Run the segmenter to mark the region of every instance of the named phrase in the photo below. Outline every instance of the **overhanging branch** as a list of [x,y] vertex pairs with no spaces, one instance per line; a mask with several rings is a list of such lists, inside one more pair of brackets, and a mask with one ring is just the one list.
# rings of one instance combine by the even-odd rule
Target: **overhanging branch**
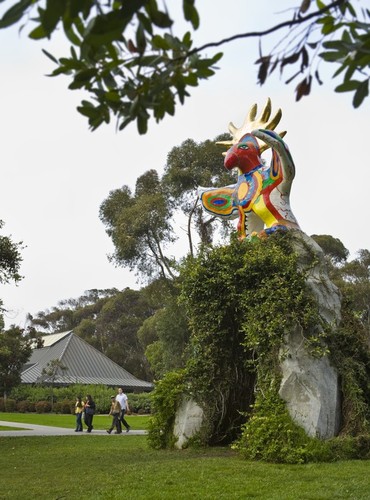
[[308,21],[317,17],[319,17],[324,13],[347,2],[347,0],[337,0],[319,10],[305,16],[300,17],[292,20],[281,23],[269,29],[263,31],[251,32],[235,35],[231,37],[223,39],[217,42],[211,42],[204,45],[200,47],[194,49],[188,52],[187,56],[190,56],[196,53],[198,53],[208,48],[221,46],[222,45],[239,39],[265,36],[270,34],[283,28],[290,27],[296,25],[303,24]]

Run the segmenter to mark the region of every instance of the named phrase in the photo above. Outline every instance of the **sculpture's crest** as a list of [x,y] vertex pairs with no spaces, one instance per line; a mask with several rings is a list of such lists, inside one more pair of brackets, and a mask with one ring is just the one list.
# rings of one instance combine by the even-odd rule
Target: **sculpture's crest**
[[[277,134],[274,130],[280,121],[282,114],[280,108],[271,119],[271,102],[269,98],[260,116],[256,120],[257,104],[252,106],[241,128],[236,127],[230,122],[229,129],[233,139],[219,143],[230,147],[226,153],[224,162],[225,168],[230,170],[238,167],[238,179],[236,184],[218,188],[199,188],[200,199],[205,210],[213,215],[228,219],[239,217],[238,228],[239,239],[254,235],[263,236],[280,229],[286,230],[292,228],[299,229],[299,226],[291,210],[289,198],[291,186],[295,173],[295,167],[288,148],[282,138],[286,133]],[[260,154],[269,147],[273,148],[270,166],[265,166]]]

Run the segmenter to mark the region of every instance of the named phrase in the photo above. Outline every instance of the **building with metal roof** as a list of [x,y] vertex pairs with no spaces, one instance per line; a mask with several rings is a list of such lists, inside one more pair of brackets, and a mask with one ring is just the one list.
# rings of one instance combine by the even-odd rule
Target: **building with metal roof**
[[71,331],[61,333],[43,336],[43,347],[33,349],[30,359],[24,366],[21,376],[22,382],[26,384],[45,383],[51,383],[52,379],[43,373],[43,370],[48,368],[49,364],[52,360],[58,360],[66,369],[59,369],[53,379],[53,385],[62,386],[74,384],[100,384],[108,386],[122,386],[128,392],[138,391],[147,392],[153,389],[152,383],[138,379]]

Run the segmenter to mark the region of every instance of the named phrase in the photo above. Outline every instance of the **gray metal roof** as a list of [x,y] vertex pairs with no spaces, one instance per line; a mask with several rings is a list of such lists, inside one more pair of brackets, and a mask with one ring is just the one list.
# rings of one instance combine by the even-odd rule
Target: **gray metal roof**
[[44,382],[48,381],[42,373],[43,369],[47,367],[48,363],[52,360],[58,359],[68,369],[64,371],[60,370],[54,381],[54,385],[66,385],[75,383],[86,384],[100,384],[110,386],[122,386],[127,390],[136,390],[140,389],[144,391],[152,390],[153,386],[151,383],[138,379],[79,337],[71,331],[60,334],[42,337],[46,340],[46,346],[39,349],[34,349],[29,360],[24,366],[24,370],[21,375],[22,379],[22,383],[30,384]]

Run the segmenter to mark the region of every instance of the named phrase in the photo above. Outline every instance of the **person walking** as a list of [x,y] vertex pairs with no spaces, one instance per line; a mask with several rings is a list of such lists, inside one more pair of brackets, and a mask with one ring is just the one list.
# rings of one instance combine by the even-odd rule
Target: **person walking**
[[93,426],[92,424],[93,420],[93,416],[95,413],[96,406],[94,401],[93,400],[91,395],[87,395],[86,398],[84,410],[85,416],[85,423],[87,427],[87,432],[89,433],[93,430]]
[[111,406],[109,414],[110,415],[112,416],[112,423],[110,429],[106,430],[109,435],[115,427],[116,429],[115,434],[121,434],[122,432],[122,428],[120,419],[121,411],[121,406],[119,402],[114,395],[112,396],[111,397]]
[[117,394],[115,399],[119,402],[121,407],[120,422],[125,426],[126,430],[126,432],[130,432],[130,427],[124,417],[126,413],[130,411],[128,399],[127,395],[123,392],[123,388],[119,386],[118,390],[118,394]]
[[76,399],[75,407],[76,423],[76,427],[75,432],[82,432],[83,430],[82,419],[82,415],[84,411],[84,402],[83,402],[81,397],[79,395]]

